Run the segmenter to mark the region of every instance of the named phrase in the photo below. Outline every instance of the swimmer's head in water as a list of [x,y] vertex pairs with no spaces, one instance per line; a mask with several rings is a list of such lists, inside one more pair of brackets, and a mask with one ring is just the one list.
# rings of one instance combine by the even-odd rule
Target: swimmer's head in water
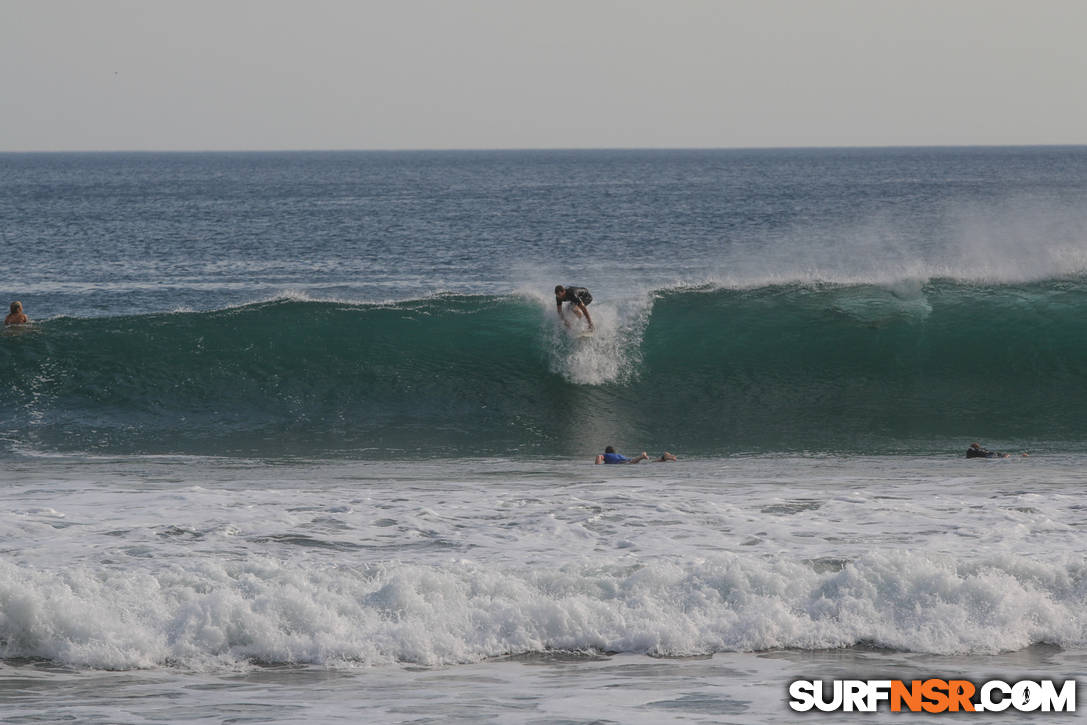
[[613,446],[607,446],[605,449],[605,453],[615,453],[615,450]]
[[11,314],[16,314],[22,311],[22,303],[19,301],[13,301],[10,306],[10,310]]

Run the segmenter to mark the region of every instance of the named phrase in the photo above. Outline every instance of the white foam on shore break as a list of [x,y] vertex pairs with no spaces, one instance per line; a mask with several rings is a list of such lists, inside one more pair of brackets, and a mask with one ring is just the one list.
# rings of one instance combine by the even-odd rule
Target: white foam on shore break
[[171,666],[215,670],[259,663],[314,663],[351,666],[407,662],[429,665],[478,661],[503,655],[553,650],[626,652],[676,656],[780,648],[819,649],[865,644],[925,653],[970,654],[1016,650],[1038,642],[1081,647],[1087,639],[1087,622],[1079,615],[1087,602],[1087,567],[1080,561],[1045,564],[1007,554],[964,564],[952,558],[901,552],[872,553],[830,572],[803,561],[727,553],[688,563],[621,564],[497,570],[465,561],[442,566],[390,563],[361,568],[339,565],[320,568],[270,559],[173,565],[143,573],[86,566],[48,570],[0,562],[0,640],[4,657],[45,658],[68,665],[113,669]]

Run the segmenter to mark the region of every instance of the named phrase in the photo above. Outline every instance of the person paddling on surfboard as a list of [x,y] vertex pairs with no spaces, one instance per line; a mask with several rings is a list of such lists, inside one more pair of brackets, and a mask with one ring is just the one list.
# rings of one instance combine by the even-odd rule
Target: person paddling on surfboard
[[[966,452],[966,458],[1010,458],[1011,454],[1007,453],[991,451],[982,447],[976,441],[970,445]],[[1029,457],[1028,453],[1021,453],[1021,457]]]
[[595,464],[614,464],[627,463],[636,464],[643,460],[649,460],[647,453],[643,451],[640,455],[634,458],[628,458],[617,453],[613,446],[606,446],[604,454],[600,454],[595,457]]
[[571,311],[576,317],[581,318],[583,314],[591,331],[595,328],[587,307],[592,301],[592,296],[588,289],[580,287],[556,285],[555,292],[557,311],[559,316],[568,328],[570,323],[563,313],[563,303],[567,302]]

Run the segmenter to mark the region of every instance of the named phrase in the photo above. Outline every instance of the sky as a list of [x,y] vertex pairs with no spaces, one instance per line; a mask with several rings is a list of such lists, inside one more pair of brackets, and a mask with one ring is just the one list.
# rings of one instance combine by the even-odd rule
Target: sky
[[823,146],[1087,144],[1087,3],[1080,0],[129,0],[0,0],[0,151],[600,148],[725,148]]

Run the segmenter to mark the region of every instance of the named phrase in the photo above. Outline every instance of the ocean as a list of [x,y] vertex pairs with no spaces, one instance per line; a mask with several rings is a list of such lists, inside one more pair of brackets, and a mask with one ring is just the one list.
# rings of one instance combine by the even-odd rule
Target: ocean
[[[1087,674],[1087,423],[1087,147],[770,150],[0,154],[1,303],[20,299],[33,324],[0,334],[0,721],[8,722],[757,723],[925,720],[929,714],[798,714],[789,707],[789,682],[819,679],[1083,680]],[[556,283],[590,288],[594,335],[561,324],[552,291]],[[1071,716],[1039,712],[961,715],[973,722],[1047,722]],[[593,464],[606,445],[651,459],[634,466]],[[965,459],[973,441],[1008,457]]]

